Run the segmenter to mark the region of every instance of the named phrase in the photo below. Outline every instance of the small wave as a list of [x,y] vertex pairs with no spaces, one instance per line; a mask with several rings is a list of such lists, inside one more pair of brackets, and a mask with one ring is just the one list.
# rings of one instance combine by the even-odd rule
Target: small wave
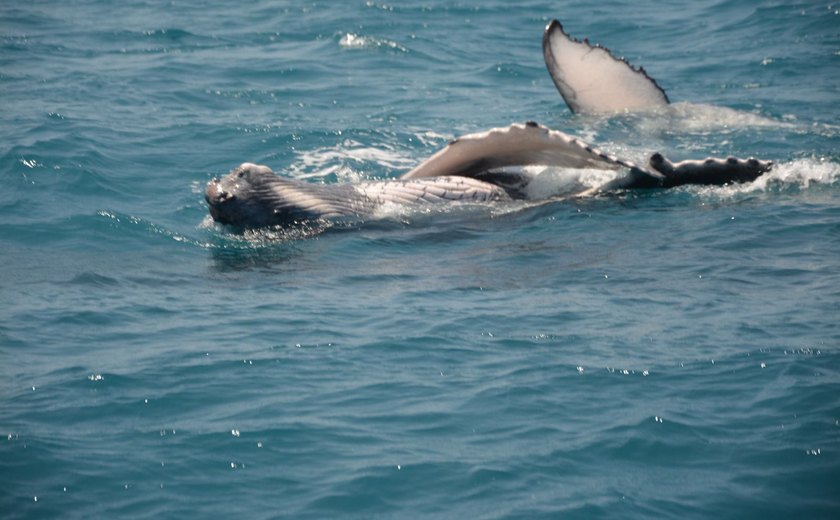
[[168,229],[160,225],[140,217],[119,213],[111,210],[103,209],[96,212],[97,217],[106,219],[110,221],[113,227],[121,229],[132,229],[137,230],[144,234],[163,237],[178,243],[187,244],[202,247],[207,247],[207,244],[201,242],[189,237]]
[[402,52],[408,52],[408,49],[390,40],[366,36],[359,35],[352,33],[345,33],[340,39],[338,43],[342,48],[351,49],[386,48],[393,49]]
[[121,282],[118,279],[90,271],[85,271],[76,275],[65,283],[68,285],[78,285],[94,287],[115,287],[119,286]]
[[445,135],[432,131],[425,131],[423,132],[417,132],[413,134],[415,139],[424,146],[441,148],[446,145],[447,142],[454,138],[450,135]]

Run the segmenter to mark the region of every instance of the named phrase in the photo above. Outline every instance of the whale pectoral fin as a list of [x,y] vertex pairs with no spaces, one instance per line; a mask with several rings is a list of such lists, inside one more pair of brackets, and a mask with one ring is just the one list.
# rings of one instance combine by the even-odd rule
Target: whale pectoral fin
[[674,187],[688,184],[709,185],[721,185],[735,183],[751,182],[772,169],[773,165],[772,161],[766,161],[753,158],[744,159],[733,157],[723,159],[710,157],[702,160],[687,160],[674,163],[659,153],[651,155],[649,163],[650,167],[665,175],[665,179],[662,184],[663,187]]
[[592,46],[587,40],[579,41],[566,34],[559,21],[554,20],[546,27],[543,38],[543,50],[546,66],[557,88],[572,112],[579,113],[604,113],[653,108],[667,105],[669,101],[664,91],[642,68],[636,69],[623,59],[616,58],[609,50],[598,45]]
[[495,128],[483,133],[469,134],[456,139],[401,178],[409,179],[447,175],[480,178],[484,173],[509,167],[534,166],[547,166],[573,168],[616,169],[627,168],[655,179],[665,179],[661,173],[614,156],[590,146],[576,138],[533,122],[514,124],[506,128]]

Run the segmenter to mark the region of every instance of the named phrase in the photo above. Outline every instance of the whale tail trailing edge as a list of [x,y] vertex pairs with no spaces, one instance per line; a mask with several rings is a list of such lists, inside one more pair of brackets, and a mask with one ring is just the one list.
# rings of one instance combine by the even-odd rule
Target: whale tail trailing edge
[[548,71],[565,102],[573,113],[610,113],[662,107],[670,103],[664,90],[641,68],[634,68],[626,60],[617,58],[607,49],[598,45],[591,45],[587,40],[581,41],[574,39],[565,32],[559,21],[554,20],[546,27],[543,37],[543,54]]

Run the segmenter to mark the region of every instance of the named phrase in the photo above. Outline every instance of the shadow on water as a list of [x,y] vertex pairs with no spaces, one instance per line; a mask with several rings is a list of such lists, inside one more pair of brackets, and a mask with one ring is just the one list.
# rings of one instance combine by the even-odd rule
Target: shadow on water
[[432,208],[399,207],[392,212],[365,219],[360,218],[339,221],[321,220],[298,223],[292,226],[251,229],[243,229],[214,223],[208,219],[200,226],[209,232],[209,238],[203,246],[211,252],[216,269],[223,272],[256,269],[276,269],[294,262],[296,270],[305,267],[304,257],[317,256],[317,251],[337,237],[355,236],[360,239],[346,244],[342,254],[352,256],[358,254],[357,248],[369,243],[398,244],[423,242],[423,237],[432,236],[431,241],[442,241],[441,235],[463,237],[468,230],[474,228],[481,230],[484,226],[476,226],[475,222],[477,218],[483,222],[492,218],[493,213],[486,206],[474,207],[443,206]]
[[321,238],[327,236],[333,237],[357,231],[362,227],[362,222],[343,222],[313,221],[289,227],[277,227],[254,229],[240,229],[214,224],[207,226],[212,233],[210,238],[204,246],[210,251],[213,261],[213,269],[221,273],[238,271],[261,270],[273,271],[280,270],[305,270],[308,259],[319,256],[316,251],[321,248]]
[[263,247],[215,247],[211,249],[213,261],[213,269],[221,273],[255,269],[259,270],[275,268],[281,264],[286,264],[302,252],[290,243],[278,243],[271,245],[267,245]]
[[240,230],[219,228],[222,232],[213,236],[207,245],[213,260],[213,269],[219,272],[230,272],[248,270],[276,269],[280,266],[286,265],[303,254],[301,243],[308,239],[314,239],[325,231],[322,227],[303,226],[289,229],[272,228],[253,230]]

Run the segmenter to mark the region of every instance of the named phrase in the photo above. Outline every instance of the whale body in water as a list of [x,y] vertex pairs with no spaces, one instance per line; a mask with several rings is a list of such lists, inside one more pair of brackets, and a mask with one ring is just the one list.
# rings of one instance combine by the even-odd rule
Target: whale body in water
[[[687,184],[721,185],[736,182],[749,182],[771,169],[772,162],[755,159],[717,158],[672,162],[659,152],[652,154],[646,164],[639,164],[605,152],[575,137],[533,122],[527,122],[458,137],[435,154],[397,179],[351,183],[317,184],[278,175],[266,166],[245,162],[222,178],[210,180],[204,194],[212,217],[217,222],[244,228],[291,225],[312,220],[370,216],[386,204],[434,204],[458,202],[491,203],[529,198],[528,185],[534,180],[524,167],[538,166],[580,169],[623,170],[623,174],[603,185],[579,191],[571,196],[583,197],[619,189],[669,188]],[[657,108],[669,105],[668,96],[645,71],[617,58],[605,48],[571,38],[555,19],[546,27],[543,37],[543,53],[547,68],[562,97],[573,112],[605,113]]]

